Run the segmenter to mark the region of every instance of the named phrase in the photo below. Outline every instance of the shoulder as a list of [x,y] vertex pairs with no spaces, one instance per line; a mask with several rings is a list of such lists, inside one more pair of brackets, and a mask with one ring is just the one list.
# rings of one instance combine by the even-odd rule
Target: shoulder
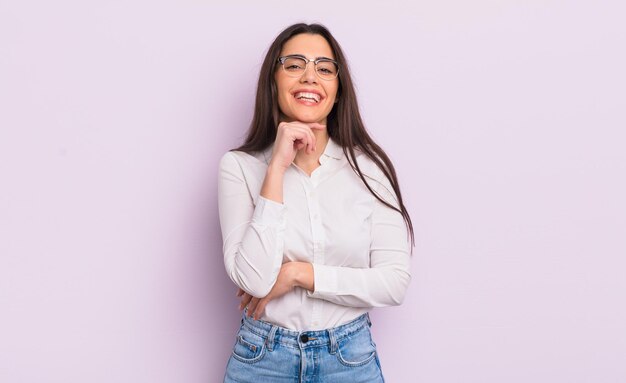
[[354,151],[355,155],[355,159],[359,167],[363,173],[371,177],[376,178],[382,173],[372,158],[371,158],[362,151],[356,147]]
[[231,150],[223,154],[219,162],[219,166],[220,170],[227,170],[244,169],[252,167],[257,167],[260,165],[267,165],[267,162],[265,158],[264,152],[250,153],[235,150]]
[[[367,155],[359,149],[355,149],[355,159],[357,163],[359,168],[363,174],[367,178],[380,184],[388,183],[389,181],[381,169],[374,160]],[[375,157],[380,160],[380,161],[384,166],[384,162],[379,157]]]

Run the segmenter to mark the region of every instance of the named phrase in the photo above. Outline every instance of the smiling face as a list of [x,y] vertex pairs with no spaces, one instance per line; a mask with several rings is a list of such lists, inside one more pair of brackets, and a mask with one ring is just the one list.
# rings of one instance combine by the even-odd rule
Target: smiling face
[[[315,72],[314,62],[308,63],[304,72],[300,77],[290,77],[279,63],[275,73],[275,78],[278,95],[278,102],[281,113],[281,121],[293,121],[326,123],[326,118],[334,106],[339,85],[338,77],[332,80],[321,80]],[[283,46],[280,56],[301,55],[309,59],[326,58],[335,59],[331,47],[323,36],[315,34],[304,33],[293,36]]]

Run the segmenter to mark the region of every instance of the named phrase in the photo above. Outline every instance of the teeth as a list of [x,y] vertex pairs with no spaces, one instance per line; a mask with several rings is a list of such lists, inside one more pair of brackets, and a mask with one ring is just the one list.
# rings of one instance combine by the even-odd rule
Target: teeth
[[303,92],[299,92],[295,94],[295,98],[300,99],[306,99],[319,103],[320,99],[320,95],[319,95],[315,93]]

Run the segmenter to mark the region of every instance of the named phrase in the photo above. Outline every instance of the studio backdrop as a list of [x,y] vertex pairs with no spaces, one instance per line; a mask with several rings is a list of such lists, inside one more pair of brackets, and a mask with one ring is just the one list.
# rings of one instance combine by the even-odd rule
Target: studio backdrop
[[266,1],[20,1],[0,0],[0,381],[8,383],[220,383],[240,319],[236,289],[224,271],[217,207],[216,184],[219,157],[242,141],[251,119],[258,74],[267,46],[283,28],[295,22],[321,22],[333,32],[348,57],[366,127],[395,162],[404,198],[416,228],[410,289],[402,306],[372,310],[373,331],[387,382],[458,383],[617,383],[626,381],[626,149],[625,5],[618,1],[322,1],[310,2]]

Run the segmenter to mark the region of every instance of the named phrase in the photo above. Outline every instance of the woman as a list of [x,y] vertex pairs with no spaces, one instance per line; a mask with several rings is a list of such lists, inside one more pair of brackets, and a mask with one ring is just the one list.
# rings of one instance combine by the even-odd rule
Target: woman
[[371,338],[368,312],[371,308],[401,304],[410,280],[409,263],[413,232],[411,221],[403,202],[394,169],[388,157],[366,132],[359,111],[346,60],[339,45],[327,29],[319,24],[296,24],[285,29],[270,46],[261,69],[252,124],[243,146],[225,154],[221,160],[218,187],[220,220],[224,244],[224,259],[227,272],[239,289],[240,309],[246,310],[227,369],[224,382],[384,382],[375,345]]

